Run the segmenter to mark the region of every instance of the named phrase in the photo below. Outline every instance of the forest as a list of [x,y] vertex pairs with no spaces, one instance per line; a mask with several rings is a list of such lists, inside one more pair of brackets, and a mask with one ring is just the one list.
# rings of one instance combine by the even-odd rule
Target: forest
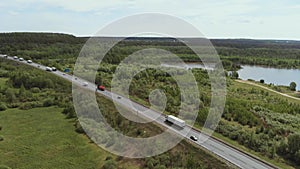
[[[215,48],[223,62],[223,66],[228,70],[237,70],[241,64],[260,65],[284,68],[300,68],[300,44],[298,41],[258,40],[236,39],[211,39],[211,43]],[[79,54],[81,49],[89,37],[76,37],[72,35],[49,33],[0,33],[0,52],[13,56],[17,55],[26,59],[38,60],[47,64],[51,64],[46,60],[46,58],[56,62],[50,62],[53,64],[67,66],[71,66],[70,63],[74,63],[76,58]],[[111,57],[106,57],[106,61],[112,63],[118,63],[129,54],[144,48],[147,47],[156,47],[167,50],[179,56],[186,62],[202,62],[191,49],[190,49],[181,41],[170,38],[127,38],[119,43],[114,49],[107,54]],[[193,41],[193,39],[180,39],[187,41]],[[105,40],[111,40],[108,36]]]

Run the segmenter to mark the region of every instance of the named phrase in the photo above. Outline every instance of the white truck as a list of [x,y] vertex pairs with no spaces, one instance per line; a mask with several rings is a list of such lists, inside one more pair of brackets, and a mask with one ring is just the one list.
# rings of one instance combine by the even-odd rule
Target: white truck
[[185,127],[185,121],[176,117],[172,115],[167,115],[165,121],[169,122],[178,126],[182,128]]
[[45,71],[52,71],[52,68],[48,67],[44,68],[47,70]]

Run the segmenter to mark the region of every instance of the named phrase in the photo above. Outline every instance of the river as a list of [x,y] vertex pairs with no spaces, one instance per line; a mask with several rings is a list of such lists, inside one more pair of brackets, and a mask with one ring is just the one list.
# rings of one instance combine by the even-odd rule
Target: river
[[[265,67],[261,66],[257,66],[241,65],[242,69],[238,70],[239,78],[240,78],[244,80],[251,79],[258,81],[262,79],[268,84],[272,83],[276,85],[280,85],[289,86],[291,82],[295,82],[297,85],[297,90],[300,90],[300,70],[298,69],[284,69]],[[170,67],[174,67],[188,69],[198,68],[207,69],[202,64],[198,63],[186,63],[185,65],[175,64],[162,64],[162,66]],[[207,68],[210,69],[212,68]]]
[[267,84],[272,83],[276,85],[283,85],[288,86],[292,82],[296,82],[297,86],[297,90],[300,90],[300,70],[298,69],[283,69],[266,67],[258,66],[254,66],[244,65],[241,67],[243,68],[238,71],[239,77],[240,78],[244,80],[251,79],[258,81],[262,78]]

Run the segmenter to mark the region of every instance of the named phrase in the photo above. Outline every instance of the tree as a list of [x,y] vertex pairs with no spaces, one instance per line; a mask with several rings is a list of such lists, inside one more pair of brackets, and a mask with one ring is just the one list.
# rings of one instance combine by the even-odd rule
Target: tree
[[235,79],[238,79],[239,77],[239,76],[238,72],[234,71],[233,71],[231,76]]
[[7,109],[6,105],[4,104],[6,103],[0,102],[0,111],[3,111]]
[[264,79],[262,79],[261,78],[260,83],[264,83]]
[[299,164],[300,164],[300,150],[298,150],[295,155],[296,162]]
[[296,86],[297,86],[295,82],[291,82],[290,85],[290,90],[295,91],[296,91]]
[[17,100],[16,96],[14,92],[10,87],[9,90],[8,88],[5,94],[7,101],[8,102],[12,103],[16,101]]
[[300,135],[298,134],[293,134],[295,135],[290,135],[288,138],[288,147],[289,153],[294,154],[298,151],[300,150]]

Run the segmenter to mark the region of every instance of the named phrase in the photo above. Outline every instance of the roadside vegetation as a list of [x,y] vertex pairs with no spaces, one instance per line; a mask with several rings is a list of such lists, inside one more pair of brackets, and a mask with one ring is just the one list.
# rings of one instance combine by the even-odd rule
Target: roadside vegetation
[[265,83],[263,79],[259,80],[261,81],[256,81],[252,79],[247,79],[249,80],[245,81],[246,82],[254,83],[258,85],[263,86],[278,92],[292,96],[298,98],[300,98],[300,91],[296,91],[296,87],[298,85],[294,82],[291,82],[289,86],[277,85],[275,85],[271,83],[269,84]]
[[[71,83],[64,80],[50,73],[25,65],[11,61],[0,59],[0,109],[0,166],[8,168],[103,168],[107,169],[120,168],[147,168],[151,169],[164,168],[232,168],[222,161],[214,156],[198,147],[195,147],[186,141],[183,141],[174,148],[163,154],[149,158],[143,159],[131,159],[119,157],[109,153],[97,146],[85,136],[84,132],[77,120],[72,104],[71,89]],[[104,98],[99,96],[99,100],[104,106],[100,107],[106,118],[109,123],[118,130],[129,136],[138,137],[147,137],[158,134],[161,129],[153,124],[148,124],[144,125],[136,123],[130,122],[120,115],[114,107],[112,102]]]

